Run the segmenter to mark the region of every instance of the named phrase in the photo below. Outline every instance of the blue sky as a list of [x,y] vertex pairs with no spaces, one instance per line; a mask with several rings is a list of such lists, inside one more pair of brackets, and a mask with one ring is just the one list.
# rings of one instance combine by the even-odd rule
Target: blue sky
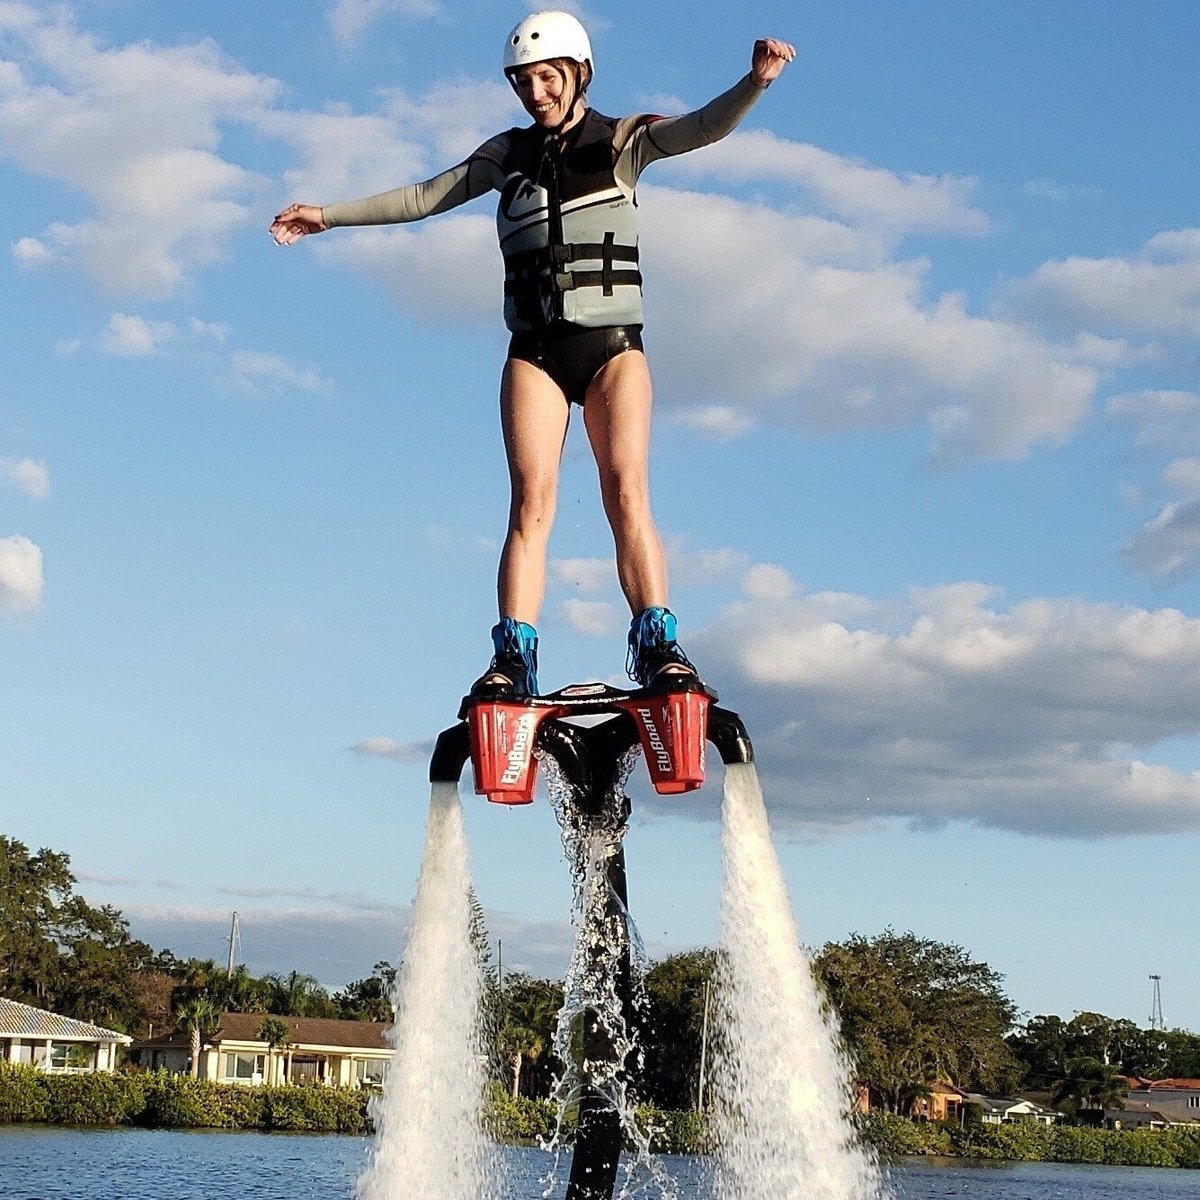
[[[1200,1028],[1200,979],[1191,932],[1200,832],[1200,229],[1196,225],[1196,5],[1077,2],[921,6],[880,2],[803,4],[589,4],[601,112],[679,112],[703,102],[744,73],[754,36],[786,37],[799,56],[734,136],[648,172],[641,188],[650,359],[657,383],[653,486],[686,647],[751,729],[798,917],[809,944],[893,927],[960,943],[1000,971],[1025,1012],[1096,1010],[1147,1021],[1151,972],[1161,974],[1167,1022]],[[398,954],[419,863],[427,746],[485,662],[507,493],[494,396],[504,349],[491,202],[409,228],[335,232],[283,250],[265,226],[289,200],[328,203],[429,176],[520,116],[497,68],[502,39],[527,6],[440,0],[313,0],[268,18],[219,1],[191,9],[143,0],[42,3],[0,2],[0,185],[5,201],[0,348],[0,829],[71,854],[89,899],[118,904],[141,936],[182,953],[222,957],[230,910],[240,911],[244,957],[254,970],[299,968],[337,985]],[[570,431],[543,632],[543,684],[621,674],[624,615],[586,443]],[[568,885],[548,804],[510,813],[467,797],[475,877],[507,964],[552,973],[565,959]],[[628,849],[635,916],[655,953],[712,941],[719,889],[718,779],[698,797],[662,802],[638,781]]]

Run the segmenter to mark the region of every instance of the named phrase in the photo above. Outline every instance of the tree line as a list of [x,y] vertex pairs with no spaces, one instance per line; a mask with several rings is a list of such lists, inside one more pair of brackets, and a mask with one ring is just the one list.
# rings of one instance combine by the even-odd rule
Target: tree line
[[[857,1079],[877,1109],[909,1116],[939,1081],[981,1093],[1044,1092],[1071,1111],[1097,1111],[1120,1094],[1123,1076],[1200,1077],[1200,1036],[1184,1030],[1145,1030],[1130,1021],[1083,1011],[1070,1019],[1040,1014],[1021,1021],[999,973],[955,945],[890,930],[828,943],[812,954],[815,975],[840,1028]],[[311,976],[296,971],[253,976],[241,965],[230,972],[210,959],[181,958],[135,939],[120,911],[109,905],[93,907],[77,894],[68,856],[45,849],[32,853],[20,842],[0,835],[0,995],[143,1037],[186,1029],[195,1043],[223,1010],[262,1014],[272,1051],[286,1043],[285,1016],[390,1021],[395,967],[381,960],[370,975],[332,993]],[[664,1109],[689,1109],[698,1103],[706,995],[719,968],[719,953],[701,948],[651,963],[642,981],[640,1099]],[[476,904],[473,936],[486,973],[486,1023],[495,1054],[497,1076],[511,1095],[543,1099],[562,1067],[553,1057],[553,1033],[563,999],[561,983],[517,973],[500,977],[490,962],[481,909]]]

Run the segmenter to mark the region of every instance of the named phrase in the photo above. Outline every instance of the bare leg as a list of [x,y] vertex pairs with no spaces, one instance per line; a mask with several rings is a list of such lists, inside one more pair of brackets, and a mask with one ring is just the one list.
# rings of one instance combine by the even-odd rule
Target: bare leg
[[560,459],[569,421],[569,405],[560,388],[538,367],[520,360],[509,360],[505,366],[501,388],[501,420],[510,478],[511,496],[507,534],[500,561],[498,577],[499,614],[536,626],[544,594],[547,545],[555,514]]
[[597,464],[604,508],[614,536],[619,582],[634,614],[653,606],[667,606],[667,577],[664,554],[650,508],[648,474],[652,390],[648,364],[642,351],[628,350],[609,360],[589,385],[584,412],[585,425]]

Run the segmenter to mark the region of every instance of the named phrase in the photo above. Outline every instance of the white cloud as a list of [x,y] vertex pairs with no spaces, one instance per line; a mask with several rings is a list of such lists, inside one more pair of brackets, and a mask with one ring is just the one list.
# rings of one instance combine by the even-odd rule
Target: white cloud
[[34,611],[40,607],[44,585],[42,550],[28,538],[20,535],[0,538],[0,610],[21,611]]
[[337,0],[327,15],[336,42],[343,47],[348,47],[357,42],[368,27],[386,13],[395,12],[418,17],[428,17],[440,12],[439,5],[432,0]]
[[611,590],[617,583],[615,559],[611,558],[595,557],[577,557],[573,558],[553,558],[550,563],[550,573],[555,582],[578,589],[585,594],[593,595]]
[[386,286],[399,306],[419,321],[459,325],[466,321],[493,324],[502,303],[502,268],[492,219],[479,215],[447,215],[428,223],[386,230],[373,228],[333,235],[335,240],[319,243],[323,256],[352,268]]
[[1191,494],[1200,494],[1200,458],[1180,458],[1172,462],[1164,469],[1163,476],[1164,483],[1178,491]]
[[226,60],[211,41],[169,48],[146,41],[110,48],[79,28],[65,6],[41,12],[26,4],[8,5],[6,25],[14,57],[0,73],[0,140],[19,169],[71,186],[90,198],[92,214],[74,223],[54,221],[39,236],[24,235],[13,248],[19,259],[29,267],[59,260],[78,265],[105,288],[118,292],[162,297],[171,293],[192,269],[219,258],[230,232],[250,215],[240,198],[263,181],[220,156],[221,122],[244,120],[275,97],[279,85]]
[[1200,395],[1190,391],[1149,389],[1137,392],[1125,393],[1111,397],[1105,406],[1109,415],[1129,420],[1137,427],[1136,440],[1139,444],[1166,448],[1174,450],[1200,448]]
[[572,599],[564,602],[559,606],[559,610],[566,623],[577,632],[590,636],[607,636],[621,631],[624,623],[621,610],[614,604],[601,601],[589,601]]
[[712,549],[694,549],[677,539],[670,539],[665,546],[672,585],[685,586],[704,586],[741,578],[751,565],[751,559],[744,552],[727,547]]
[[754,427],[754,422],[743,409],[729,405],[719,404],[711,404],[675,413],[675,418],[678,422],[720,439],[729,439],[739,436]]
[[[308,904],[258,908],[238,905],[240,927],[251,973],[300,970],[334,987],[369,975],[378,960],[400,963],[411,914],[410,906],[378,901],[365,896],[320,895],[292,889],[256,889],[265,896],[275,893],[282,899],[310,900]],[[160,905],[125,903],[120,906],[134,936],[156,947],[193,948],[195,953],[219,958],[223,954],[229,927],[229,909],[199,905]],[[490,937],[503,939],[506,970],[526,970],[540,977],[561,978],[570,955],[572,935],[568,921],[531,920],[489,908],[484,915]],[[254,889],[231,887],[217,889],[228,895],[249,895]]]
[[403,136],[392,121],[380,114],[355,114],[338,107],[322,113],[272,111],[261,115],[257,123],[263,131],[292,147],[300,157],[299,165],[284,172],[285,197],[301,202],[326,203],[387,190],[429,174],[428,152],[410,136]]
[[528,120],[508,82],[498,79],[460,80],[435,83],[417,98],[399,89],[388,93],[384,112],[395,128],[416,137],[431,149],[430,159],[436,171],[460,161],[500,130]]
[[298,368],[279,355],[270,352],[252,351],[241,351],[234,354],[232,361],[233,380],[237,386],[247,391],[280,393],[296,390],[314,392],[327,388],[330,384],[310,369]]
[[31,499],[40,500],[49,495],[50,487],[49,471],[44,461],[25,458],[19,460],[0,458],[0,481],[15,487]]
[[728,182],[779,182],[801,188],[824,210],[861,227],[882,230],[892,238],[908,232],[935,232],[976,235],[987,232],[990,224],[984,212],[969,203],[977,184],[970,178],[897,173],[808,144],[794,142],[761,129],[735,133],[707,148],[674,158],[656,169],[684,179],[715,178]]
[[1126,561],[1135,568],[1165,578],[1178,578],[1192,573],[1200,562],[1200,497],[1166,503],[1150,521],[1141,528],[1123,552]]
[[300,156],[300,164],[284,173],[283,180],[289,196],[305,202],[324,203],[385,191],[428,177],[466,158],[475,148],[520,114],[511,90],[500,81],[467,81],[436,84],[418,100],[399,90],[388,91],[378,112],[358,114],[338,104],[321,113],[271,110],[258,113],[254,118],[257,128],[291,146]]
[[[773,587],[735,605],[688,645],[708,677],[745,699],[740,705],[754,741],[778,822],[795,827],[836,826],[895,816],[928,826],[955,820],[1028,834],[1088,838],[1200,830],[1200,772],[1178,771],[1147,760],[1157,742],[1200,735],[1200,621],[1168,608],[1159,611],[1038,598],[1003,609],[992,589],[973,582],[915,592],[904,602],[881,606],[863,597],[819,598],[787,590],[777,567]],[[836,605],[859,616],[830,616]]]
[[77,355],[81,351],[83,343],[82,339],[78,337],[60,339],[55,342],[54,351],[58,354],[65,357]]
[[176,337],[176,329],[171,323],[159,320],[148,320],[139,316],[115,312],[111,317],[101,340],[102,349],[108,354],[120,357],[150,357],[161,353],[166,344]]
[[797,591],[795,582],[784,568],[773,564],[762,563],[756,564],[747,571],[742,586],[748,598],[768,604],[789,600]]
[[[1184,457],[1173,460],[1162,471],[1162,483],[1175,494],[1174,498],[1161,506],[1155,515],[1144,524],[1122,551],[1124,559],[1132,568],[1165,579],[1178,579],[1193,573],[1200,564],[1200,458]],[[1192,444],[1197,444],[1197,431],[1193,430]]]
[[224,345],[228,338],[230,327],[226,324],[208,322],[192,316],[189,321],[189,331],[194,337],[210,339]]
[[353,745],[350,750],[359,757],[372,758],[383,758],[405,763],[421,763],[427,761],[433,749],[433,742],[429,740],[406,742],[400,742],[388,736],[377,736],[360,741]]
[[13,255],[21,266],[29,268],[35,268],[49,265],[60,260],[60,256],[42,241],[29,235],[17,240],[12,247]]
[[1058,327],[1149,336],[1194,338],[1200,331],[1200,229],[1184,229],[1157,233],[1134,256],[1095,258],[1076,256],[1046,263],[1008,290],[1007,301],[1014,308]]
[[643,193],[648,308],[656,336],[656,373],[667,402],[701,409],[734,403],[759,424],[797,425],[822,431],[889,428],[926,424],[933,436],[935,457],[951,463],[974,457],[1015,459],[1041,440],[1064,441],[1085,416],[1099,381],[1098,367],[1079,359],[1079,349],[1058,347],[1024,325],[971,315],[961,294],[925,295],[926,262],[887,262],[852,230],[721,196],[648,188]]

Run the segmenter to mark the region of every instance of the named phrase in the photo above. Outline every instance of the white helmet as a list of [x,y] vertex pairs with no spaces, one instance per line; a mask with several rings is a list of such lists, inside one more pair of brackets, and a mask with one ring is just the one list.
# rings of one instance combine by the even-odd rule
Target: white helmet
[[594,71],[590,41],[582,24],[571,14],[560,11],[534,13],[522,21],[512,30],[505,45],[503,68],[506,75],[523,65],[555,59],[569,59],[588,67],[588,82]]

